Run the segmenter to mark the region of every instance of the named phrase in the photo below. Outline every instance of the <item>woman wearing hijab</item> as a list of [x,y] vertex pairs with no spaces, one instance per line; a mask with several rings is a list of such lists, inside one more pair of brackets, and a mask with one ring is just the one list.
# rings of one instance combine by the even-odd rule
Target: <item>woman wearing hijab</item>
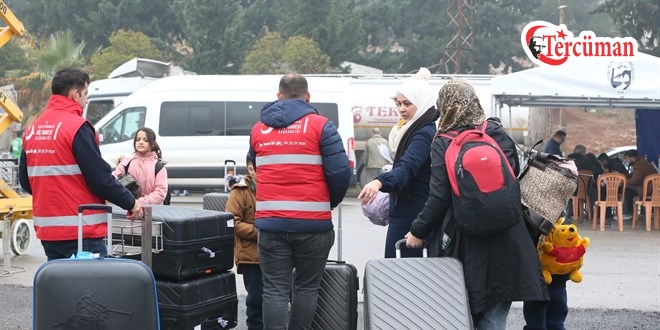
[[[479,330],[490,329],[505,329],[507,317],[512,301],[548,301],[548,294],[542,276],[536,249],[523,219],[516,224],[496,234],[485,236],[472,236],[462,233],[452,224],[453,220],[451,211],[452,199],[451,187],[446,169],[445,154],[450,142],[448,138],[441,137],[434,140],[431,149],[431,157],[432,169],[429,196],[423,209],[412,223],[410,231],[406,236],[408,247],[421,247],[422,238],[426,237],[434,230],[441,228],[450,239],[444,250],[444,255],[458,258],[462,262],[474,326]],[[486,117],[472,86],[464,80],[455,79],[447,83],[440,91],[437,102],[440,118],[438,133],[459,132],[482,124]],[[517,175],[520,168],[515,146],[498,121],[489,120],[486,133],[497,142],[505,154]]]
[[[385,258],[395,258],[395,242],[403,238],[408,231],[411,223],[415,216],[422,208],[428,196],[430,175],[430,147],[436,131],[434,123],[438,116],[435,106],[436,95],[428,83],[430,73],[427,68],[422,67],[416,75],[405,80],[398,88],[393,98],[400,115],[400,119],[390,132],[389,139],[390,147],[394,155],[394,162],[391,171],[379,174],[377,178],[365,185],[358,196],[363,204],[371,203],[379,190],[390,194],[389,222],[385,245]],[[401,253],[403,257],[421,256],[421,249],[409,250],[404,248]]]

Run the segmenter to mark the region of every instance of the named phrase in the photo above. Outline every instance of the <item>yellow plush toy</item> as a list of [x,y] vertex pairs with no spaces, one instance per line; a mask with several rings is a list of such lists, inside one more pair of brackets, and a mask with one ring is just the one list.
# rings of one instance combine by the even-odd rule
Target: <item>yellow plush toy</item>
[[574,282],[578,283],[582,281],[582,275],[579,271],[583,264],[583,257],[589,244],[589,238],[580,236],[575,225],[567,225],[563,224],[565,218],[560,218],[556,223],[553,229],[544,239],[539,242],[539,254],[544,280],[548,285],[553,281],[551,275],[556,274],[560,275],[569,274],[569,278]]

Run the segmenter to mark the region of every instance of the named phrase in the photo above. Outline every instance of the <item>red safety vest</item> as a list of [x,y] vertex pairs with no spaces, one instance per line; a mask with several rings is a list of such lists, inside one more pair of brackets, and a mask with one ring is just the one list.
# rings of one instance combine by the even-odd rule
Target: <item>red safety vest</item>
[[330,220],[331,216],[329,188],[325,177],[320,148],[321,134],[327,118],[314,114],[309,114],[301,118],[285,128],[273,128],[259,122],[253,127],[251,135],[251,142],[256,155],[257,177],[256,209],[255,218],[277,218],[311,220]]
[[[33,199],[33,218],[35,231],[39,239],[49,241],[75,240],[78,236],[78,205],[91,203],[102,204],[106,202],[90,191],[81,173],[72,151],[73,140],[78,130],[86,121],[81,117],[82,109],[79,104],[68,98],[58,95],[52,95],[43,113],[23,134],[23,149],[26,154],[26,162]],[[83,217],[83,238],[103,238],[107,231],[106,216],[97,212],[91,212]]]

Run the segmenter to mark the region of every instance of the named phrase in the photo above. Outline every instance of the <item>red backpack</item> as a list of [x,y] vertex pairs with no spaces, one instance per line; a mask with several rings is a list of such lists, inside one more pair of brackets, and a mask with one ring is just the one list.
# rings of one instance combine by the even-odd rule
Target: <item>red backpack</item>
[[514,172],[499,144],[486,133],[488,122],[484,121],[482,125],[460,132],[453,131],[437,135],[451,140],[445,154],[445,160],[449,179],[452,190],[452,203],[453,217],[457,226],[462,232],[472,235],[487,235],[499,232],[518,223],[522,220],[522,212],[520,188]]

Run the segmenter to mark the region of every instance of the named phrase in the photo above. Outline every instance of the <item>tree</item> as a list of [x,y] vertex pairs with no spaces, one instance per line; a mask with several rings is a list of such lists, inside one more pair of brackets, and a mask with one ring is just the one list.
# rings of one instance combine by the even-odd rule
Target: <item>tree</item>
[[318,46],[316,46],[313,40],[300,36],[294,36],[285,41],[279,33],[275,32],[268,33],[256,42],[252,48],[248,53],[240,71],[243,74],[282,74],[290,72],[296,72],[304,74],[317,73],[323,73],[327,72],[330,60],[328,55],[322,53]]
[[102,79],[106,77],[118,66],[135,57],[139,57],[157,60],[165,60],[165,55],[153,45],[149,37],[142,33],[138,32],[122,30],[117,30],[110,38],[110,46],[101,50],[92,56],[90,69],[95,79]]
[[277,30],[285,37],[296,36],[303,36],[315,41],[322,52],[330,56],[331,64],[335,66],[344,61],[358,58],[357,53],[366,40],[360,12],[356,10],[357,4],[355,0],[330,1],[320,0],[283,0],[275,2],[278,18]]
[[182,33],[175,14],[174,0],[84,0],[72,1],[30,0],[32,1],[12,1],[13,11],[26,27],[27,30],[39,36],[49,35],[58,31],[70,30],[75,31],[74,40],[78,42],[85,41],[91,54],[100,47],[109,47],[109,39],[112,34],[119,29],[138,31],[161,40],[171,40]]
[[19,70],[24,70],[30,67],[30,63],[29,59],[26,55],[26,53],[21,47],[18,40],[11,40],[0,48],[0,57],[3,61],[0,61],[0,78],[6,76],[6,71]]
[[599,5],[592,13],[605,13],[610,16],[621,33],[621,37],[634,37],[638,42],[638,46],[640,51],[649,53],[656,56],[660,56],[660,3],[657,1],[639,1],[617,0],[606,0]]
[[85,47],[85,43],[76,43],[73,39],[73,34],[69,31],[52,34],[44,45],[30,52],[29,56],[34,57],[36,66],[33,71],[25,70],[20,70],[12,72],[10,76],[5,79],[8,83],[13,83],[18,95],[18,105],[26,115],[23,123],[28,124],[37,117],[50,95],[50,83],[56,71],[63,67],[83,67],[86,65],[84,56],[82,54]]
[[200,0],[174,0],[174,4],[179,13],[178,17],[183,28],[184,39],[188,42],[192,49],[192,55],[188,58],[186,67],[200,74],[222,74],[237,73],[247,50],[252,43],[253,39],[244,27],[244,10],[240,2],[228,1]]

